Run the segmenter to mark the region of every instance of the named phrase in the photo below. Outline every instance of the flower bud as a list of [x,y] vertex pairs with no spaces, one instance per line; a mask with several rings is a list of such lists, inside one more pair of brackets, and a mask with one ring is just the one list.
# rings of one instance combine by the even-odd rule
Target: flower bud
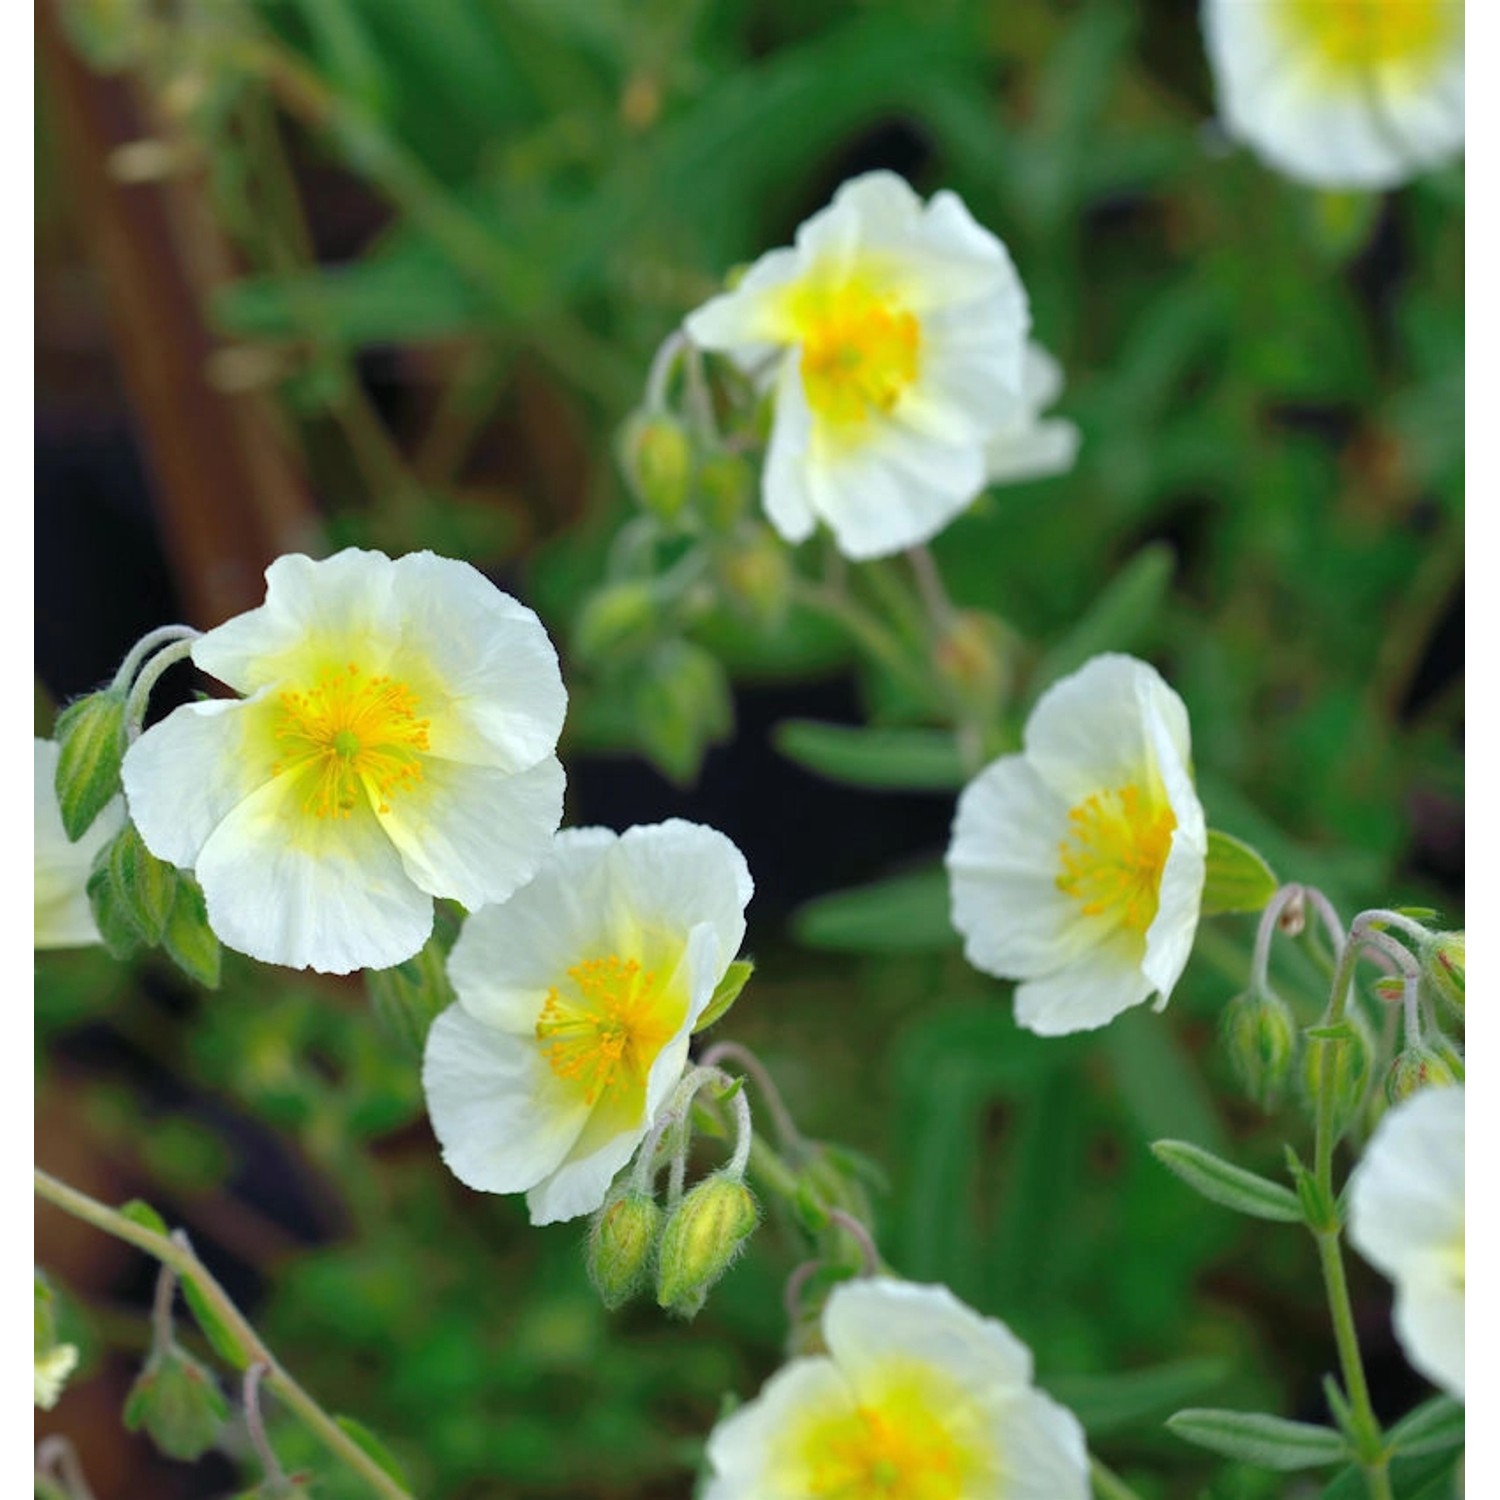
[[695,478],[698,504],[704,519],[710,527],[719,532],[729,532],[745,514],[753,500],[755,477],[750,464],[739,454],[721,450],[704,459]]
[[1283,1000],[1269,991],[1251,991],[1238,995],[1225,1006],[1221,1016],[1221,1035],[1238,1082],[1245,1093],[1265,1110],[1271,1111],[1286,1084],[1298,1051],[1298,1031],[1294,1015]]
[[791,600],[792,568],[787,549],[766,527],[755,527],[720,561],[719,570],[724,587],[732,602],[766,631],[774,631],[784,619]]
[[1010,631],[998,618],[982,610],[963,610],[956,613],[933,646],[933,665],[939,675],[962,701],[991,714],[1007,696],[1013,680],[1013,645]]
[[657,1302],[677,1316],[692,1318],[701,1307],[710,1289],[729,1267],[757,1225],[760,1215],[755,1199],[743,1181],[719,1171],[694,1187],[671,1212],[662,1234],[658,1255]]
[[669,526],[679,518],[689,498],[693,466],[692,441],[686,426],[678,419],[665,412],[650,414],[638,411],[628,419],[621,433],[619,449],[621,467],[638,504]]
[[133,823],[127,821],[109,849],[109,874],[121,909],[146,943],[154,945],[161,942],[175,902],[179,877],[175,867],[150,853]]
[[124,1426],[132,1432],[144,1427],[164,1454],[186,1461],[195,1461],[216,1442],[230,1411],[209,1370],[174,1344],[153,1354],[129,1392],[123,1414]]
[[591,1228],[587,1254],[588,1273],[605,1307],[612,1311],[630,1299],[646,1282],[663,1220],[663,1211],[650,1194],[629,1188],[610,1199],[596,1215]]
[[1465,979],[1465,935],[1463,931],[1439,933],[1422,946],[1420,955],[1424,980],[1427,988],[1461,1021],[1464,1015]]
[[717,659],[702,647],[682,639],[664,642],[649,658],[632,694],[633,715],[643,749],[661,772],[681,784],[695,778],[709,745],[727,737],[733,724],[733,707],[727,675]]
[[1397,1055],[1386,1075],[1385,1092],[1390,1105],[1398,1104],[1422,1088],[1451,1086],[1461,1082],[1461,1072],[1455,1072],[1450,1060],[1435,1048],[1420,1045],[1406,1048]]
[[120,768],[125,748],[124,725],[126,694],[110,687],[73,702],[58,717],[53,735],[60,746],[55,788],[64,828],[70,840],[77,842],[121,788]]
[[1377,1048],[1368,1022],[1361,1011],[1351,1005],[1344,1019],[1345,1032],[1337,1038],[1308,1037],[1302,1061],[1302,1082],[1309,1109],[1315,1110],[1322,1084],[1323,1062],[1327,1049],[1333,1049],[1332,1084],[1332,1127],[1335,1140],[1342,1136],[1358,1115],[1367,1094]]
[[659,614],[654,591],[650,583],[636,580],[609,585],[598,590],[589,598],[580,615],[574,636],[575,649],[582,660],[594,661],[640,649],[649,643],[657,628]]

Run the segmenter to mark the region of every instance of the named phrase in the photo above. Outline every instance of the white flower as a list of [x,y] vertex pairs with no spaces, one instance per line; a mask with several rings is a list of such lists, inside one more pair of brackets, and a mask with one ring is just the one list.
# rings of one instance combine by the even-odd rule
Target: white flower
[[119,797],[112,799],[77,843],[70,842],[65,831],[54,788],[60,752],[56,742],[34,737],[34,947],[40,949],[82,946],[102,942],[85,888],[95,855],[118,832],[124,821],[124,803]]
[[337,973],[395,965],[418,951],[431,933],[433,896],[454,899],[471,908],[507,897],[542,862],[561,816],[563,772],[553,753],[567,702],[554,649],[535,615],[466,564],[423,552],[396,559],[350,548],[325,561],[287,555],[267,569],[267,602],[198,638],[191,652],[196,665],[246,696],[186,704],[143,735],[124,757],[123,780],[131,814],[152,853],[198,875],[212,928],[226,945],[267,962]]
[[692,1029],[739,949],[752,882],[743,858],[730,840],[710,828],[674,820],[617,834],[598,828],[567,830],[557,836],[552,855],[533,880],[505,902],[470,915],[449,958],[449,974],[459,1001],[435,1019],[426,1044],[423,1079],[431,1119],[448,1167],[468,1186],[488,1192],[525,1192],[533,1223],[575,1218],[599,1207],[616,1172],[632,1157],[684,1072]]
[[1464,138],[1464,0],[1204,0],[1203,22],[1225,127],[1279,170],[1295,179],[1325,188],[1378,189],[1394,186],[1459,154]]
[[1063,373],[1056,359],[1034,340],[1026,348],[1022,374],[1021,405],[986,445],[986,482],[1007,485],[1071,470],[1076,458],[1079,442],[1078,428],[1070,421],[1060,418],[1043,419],[1041,413],[1056,400],[1063,390]]
[[49,1349],[35,1353],[34,1376],[34,1405],[49,1410],[55,1406],[69,1377],[78,1364],[78,1348],[71,1344],[54,1344]]
[[794,248],[774,250],[757,261],[733,290],[713,299],[686,319],[687,333],[702,347],[729,353],[743,368],[774,387],[774,421],[762,484],[765,510],[780,534],[793,543],[809,537],[819,519],[830,525],[840,550],[852,558],[880,557],[927,540],[967,506],[986,483],[986,448],[1024,408],[1022,368],[1029,318],[1027,299],[1004,245],[978,225],[952,192],[940,192],[925,205],[901,178],[876,171],[843,184],[830,205],[799,227]]
[[833,1291],[822,1314],[822,1331],[828,1354],[795,1359],[770,1379],[759,1395],[718,1425],[707,1444],[711,1478],[704,1500],[1048,1500],[1088,1500],[1088,1462],[1083,1431],[1072,1414],[1032,1386],[1031,1354],[1002,1323],[976,1314],[944,1288],[876,1278],[842,1284]]
[[1464,1188],[1464,1088],[1450,1086],[1424,1088],[1386,1112],[1351,1177],[1349,1193],[1349,1236],[1357,1251],[1395,1283],[1394,1327],[1411,1365],[1460,1400],[1464,1397],[1465,1223]]
[[1016,1020],[1038,1034],[1055,1035],[1095,1028],[1157,992],[1163,1007],[1186,964],[1196,930],[1206,865],[1206,823],[1191,779],[1189,722],[1182,702],[1151,666],[1124,655],[1100,655],[1043,693],[1024,728],[1023,753],[1004,756],[982,771],[960,796],[947,862],[951,879],[952,917],[970,963],[993,975],[1021,980],[1016,992]]

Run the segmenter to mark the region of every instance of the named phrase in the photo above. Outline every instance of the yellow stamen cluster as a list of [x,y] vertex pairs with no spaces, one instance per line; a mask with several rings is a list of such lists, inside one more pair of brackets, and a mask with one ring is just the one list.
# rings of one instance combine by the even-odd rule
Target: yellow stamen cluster
[[852,1414],[819,1426],[805,1448],[809,1459],[809,1495],[819,1500],[958,1500],[964,1489],[964,1465],[958,1444],[926,1403],[909,1397],[873,1407],[863,1405]]
[[872,412],[888,413],[917,377],[921,335],[917,317],[891,300],[855,282],[811,298],[802,313],[802,377],[809,406],[823,418],[840,425],[863,423]]
[[379,813],[389,812],[389,796],[422,779],[421,753],[429,749],[429,719],[416,717],[417,700],[407,685],[383,675],[367,676],[352,662],[344,671],[324,673],[309,691],[286,690],[280,694],[281,712],[274,733],[281,755],[272,767],[273,776],[289,771],[311,771],[304,811],[318,818],[350,817],[364,792]]
[[549,991],[536,1025],[536,1036],[553,1074],[577,1084],[589,1105],[629,1083],[643,1084],[652,1063],[674,1030],[661,1014],[661,997],[655,972],[643,970],[638,960],[610,956],[583,961],[567,970],[569,996],[556,986]]
[[1056,881],[1058,889],[1080,901],[1084,916],[1112,915],[1133,932],[1144,934],[1157,914],[1160,883],[1177,820],[1165,798],[1148,798],[1133,784],[1092,795],[1070,810],[1068,833],[1059,846],[1060,871]]
[[1454,29],[1462,20],[1462,0],[1280,0],[1279,12],[1288,37],[1302,47],[1309,48],[1334,72],[1351,74],[1394,63],[1420,65],[1434,60],[1446,50]]

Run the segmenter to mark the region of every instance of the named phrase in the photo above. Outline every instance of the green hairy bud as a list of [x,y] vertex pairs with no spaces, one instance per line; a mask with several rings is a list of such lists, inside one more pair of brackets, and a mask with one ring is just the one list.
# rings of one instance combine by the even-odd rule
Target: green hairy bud
[[706,458],[699,467],[696,484],[699,506],[704,519],[715,531],[726,532],[733,528],[749,508],[753,498],[755,476],[748,461],[736,453],[721,451]]
[[645,646],[655,633],[660,614],[653,588],[648,582],[630,581],[604,587],[591,596],[581,612],[574,636],[574,644],[580,658],[594,661]]
[[1460,1021],[1464,1015],[1465,993],[1465,935],[1463,931],[1439,933],[1423,946],[1420,954],[1424,984]]
[[733,1262],[758,1224],[760,1209],[744,1181],[719,1172],[701,1182],[684,1197],[668,1218],[659,1247],[657,1291],[658,1303],[676,1315],[691,1319],[701,1307],[709,1291]]
[[125,749],[124,724],[126,694],[111,687],[78,700],[58,715],[54,735],[60,748],[55,787],[64,827],[70,840],[78,841],[121,788],[120,769]]
[[1407,1047],[1397,1055],[1386,1075],[1385,1090],[1389,1104],[1396,1105],[1423,1088],[1453,1086],[1462,1080],[1461,1066],[1456,1072],[1451,1059],[1432,1046]]
[[588,1243],[587,1262],[589,1275],[606,1309],[615,1310],[641,1289],[648,1277],[664,1215],[654,1198],[647,1193],[629,1188],[608,1201],[594,1218]]
[[720,576],[731,601],[763,629],[774,630],[783,621],[790,603],[793,574],[787,549],[767,528],[758,527],[720,561]]
[[1273,1109],[1289,1078],[1298,1052],[1298,1031],[1295,1018],[1286,1003],[1271,992],[1248,992],[1238,995],[1225,1006],[1221,1016],[1221,1035],[1237,1079],[1244,1092],[1265,1110]]
[[1368,1022],[1361,1011],[1351,1006],[1339,1028],[1341,1034],[1336,1037],[1309,1036],[1302,1060],[1302,1080],[1305,1097],[1310,1109],[1314,1109],[1321,1089],[1324,1059],[1331,1049],[1333,1057],[1331,1092],[1333,1106],[1331,1119],[1334,1139],[1341,1137],[1357,1117],[1368,1093],[1377,1046]]
[[144,1427],[162,1453],[186,1461],[194,1461],[215,1444],[229,1416],[228,1406],[210,1371],[174,1344],[151,1357],[130,1391],[122,1416],[127,1430],[136,1431]]
[[622,469],[638,504],[666,524],[673,524],[682,514],[690,495],[693,466],[693,450],[691,438],[685,425],[667,413],[648,415],[638,412],[628,420],[620,436],[620,460]]

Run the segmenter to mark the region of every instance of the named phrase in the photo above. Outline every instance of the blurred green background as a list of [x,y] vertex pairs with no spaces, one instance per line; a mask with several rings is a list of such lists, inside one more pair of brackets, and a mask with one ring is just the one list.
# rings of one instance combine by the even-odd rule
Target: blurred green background
[[[1040,1382],[1079,1411],[1098,1450],[1148,1497],[1291,1495],[1286,1479],[1209,1460],[1160,1429],[1178,1405],[1252,1406],[1321,1421],[1320,1377],[1334,1363],[1311,1244],[1207,1208],[1149,1158],[1148,1140],[1184,1136],[1267,1171],[1310,1133],[1294,1102],[1270,1118],[1238,1097],[1214,1035],[1217,1010],[1245,983],[1249,920],[1208,923],[1171,1009],[1056,1042],[1017,1031],[1005,989],[962,962],[937,877],[954,793],[838,787],[778,752],[788,718],[903,724],[920,717],[821,621],[793,610],[769,626],[724,587],[693,598],[651,647],[691,653],[692,711],[651,715],[640,685],[653,660],[598,663],[575,649],[578,617],[601,580],[618,572],[634,512],[614,451],[658,343],[739,264],[780,243],[851,174],[889,166],[925,193],[948,186],[1010,247],[1084,440],[1074,473],[989,494],[933,545],[957,602],[996,611],[1014,629],[1014,717],[1058,665],[1110,647],[1151,657],[1187,701],[1208,820],[1259,845],[1283,878],[1319,883],[1340,905],[1427,904],[1462,926],[1463,169],[1370,200],[1314,193],[1282,180],[1221,138],[1193,6],[1120,0],[828,4],[671,0],[79,0],[38,9],[38,733],[56,704],[100,681],[141,631],[172,617],[206,627],[260,599],[259,572],[279,551],[356,544],[466,556],[538,610],[564,654],[570,822],[628,823],[681,814],[724,828],[751,860],[756,980],[722,1031],[762,1051],[806,1131],[858,1147],[889,1173],[874,1210],[891,1263],[1007,1320],[1036,1351]],[[775,1216],[691,1327],[645,1307],[604,1315],[582,1275],[581,1226],[529,1229],[521,1201],[477,1198],[442,1169],[422,1108],[414,1055],[374,1022],[360,986],[230,962],[221,992],[200,996],[153,961],[126,969],[89,950],[37,957],[38,1162],[115,1202],[139,1193],[183,1225],[286,1363],[321,1399],[378,1432],[424,1496],[683,1497],[723,1399],[748,1397],[782,1357],[782,1282],[800,1252]],[[168,1465],[116,1420],[147,1332],[148,1264],[39,1210],[39,1247],[88,1351],[84,1374],[37,1430],[72,1433],[98,1496],[229,1494],[236,1464]],[[1354,1290],[1383,1417],[1422,1394],[1388,1332],[1388,1288],[1356,1261]],[[1305,1020],[1320,1004],[1312,968],[1289,962],[1280,979]],[[274,1425],[287,1463],[315,1463],[298,1430]],[[895,876],[873,897],[821,898]],[[330,1468],[316,1493],[357,1494]]]

